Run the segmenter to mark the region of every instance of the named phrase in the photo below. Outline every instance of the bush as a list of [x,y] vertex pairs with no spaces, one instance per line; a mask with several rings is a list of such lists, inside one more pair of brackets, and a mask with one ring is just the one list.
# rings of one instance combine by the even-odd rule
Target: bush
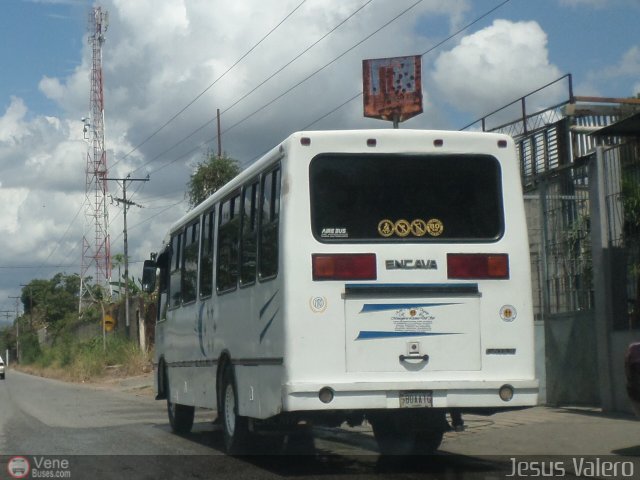
[[34,332],[26,331],[20,335],[20,361],[27,364],[31,364],[37,361],[40,357],[42,353],[37,336]]
[[55,375],[77,381],[84,381],[106,375],[108,367],[117,367],[113,370],[122,375],[141,374],[149,363],[149,355],[139,349],[137,343],[116,334],[111,334],[106,337],[106,342],[100,337],[85,341],[78,341],[70,334],[63,334],[58,337],[54,345],[49,348],[40,349],[36,339],[37,355],[35,349],[30,349],[28,354],[22,353],[22,363],[31,365]]

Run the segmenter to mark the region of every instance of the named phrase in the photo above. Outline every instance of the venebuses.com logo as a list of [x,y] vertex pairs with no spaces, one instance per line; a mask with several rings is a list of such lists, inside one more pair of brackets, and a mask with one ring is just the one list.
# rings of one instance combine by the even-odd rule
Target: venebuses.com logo
[[34,478],[65,478],[72,478],[69,459],[53,458],[49,458],[41,456],[33,456],[30,460],[23,456],[12,456],[7,463],[7,470],[11,478],[17,479]]
[[27,478],[29,474],[31,469],[29,461],[25,457],[19,456],[15,456],[10,458],[7,465],[7,469],[9,474],[12,478],[19,479]]

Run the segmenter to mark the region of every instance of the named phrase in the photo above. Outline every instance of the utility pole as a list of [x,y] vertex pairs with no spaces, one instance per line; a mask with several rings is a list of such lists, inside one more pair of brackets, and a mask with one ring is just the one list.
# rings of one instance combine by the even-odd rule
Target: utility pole
[[217,109],[217,129],[218,149],[218,158],[222,157],[222,147],[221,130],[220,113],[220,109]]
[[136,206],[140,208],[144,208],[142,206],[127,199],[127,182],[145,182],[149,181],[149,175],[145,178],[131,178],[128,174],[126,178],[108,178],[105,180],[117,181],[123,192],[123,198],[113,198],[118,204],[123,204],[124,224],[123,232],[124,244],[124,255],[125,277],[125,316],[126,336],[130,337],[129,300],[129,276],[128,245],[127,222],[127,211],[130,206]]
[[15,321],[16,325],[16,363],[20,364],[20,347],[19,338],[20,334],[19,329],[19,314],[18,316],[19,308],[19,301],[21,300],[21,296],[9,296],[10,299],[16,299],[16,308],[15,313],[16,317]]
[[[0,310],[0,315],[3,315],[8,320],[11,314],[13,314],[16,312],[6,310],[2,310],[1,312]],[[9,358],[8,351],[9,353],[8,345],[6,345],[6,352],[5,359],[7,368],[9,365]]]

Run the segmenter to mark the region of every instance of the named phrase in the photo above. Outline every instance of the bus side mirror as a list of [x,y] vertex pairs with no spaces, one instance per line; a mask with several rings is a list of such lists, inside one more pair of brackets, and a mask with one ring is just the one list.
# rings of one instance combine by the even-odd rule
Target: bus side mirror
[[156,286],[156,275],[157,265],[155,261],[151,260],[145,260],[143,265],[142,286],[142,290],[147,293],[151,293],[155,290]]

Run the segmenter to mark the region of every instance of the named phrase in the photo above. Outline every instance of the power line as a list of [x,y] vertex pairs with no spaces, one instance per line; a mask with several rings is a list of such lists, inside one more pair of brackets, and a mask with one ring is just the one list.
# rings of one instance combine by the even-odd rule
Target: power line
[[[233,103],[222,111],[220,115],[226,113],[267,83],[269,81],[280,73],[333,33],[373,1],[374,0],[368,0],[355,10],[322,36],[307,47],[285,64],[269,76],[248,92],[243,95]],[[198,133],[212,124],[217,119],[217,115],[203,124],[167,149],[161,152],[131,172],[134,173],[148,165],[157,159],[168,153],[191,138]],[[205,144],[211,142],[207,141]],[[217,135],[214,139],[218,138]]]
[[[475,24],[479,22],[496,11],[507,3],[508,3],[512,0],[504,0],[504,1],[459,29],[455,32],[439,42],[420,54],[421,57],[425,56],[457,36]],[[331,115],[345,106],[363,95],[362,90],[360,92],[346,100],[336,107],[335,107],[301,129],[302,130],[306,130],[317,123]],[[252,158],[247,164],[250,164],[265,153],[267,151]]]
[[49,254],[42,265],[41,264],[42,268],[50,268],[46,264],[53,255],[58,249],[64,239],[77,219],[80,213],[83,209],[85,207],[85,203],[83,202],[71,221],[63,234],[58,240],[53,250]]
[[[420,54],[421,56],[425,56],[457,36],[469,28],[493,13],[511,1],[512,0],[505,0],[500,3],[457,30],[453,33]],[[305,130],[334,113],[362,95],[362,90],[360,92],[352,96],[301,129]],[[326,68],[327,64],[291,88],[271,102],[226,130],[222,133],[225,133],[247,119],[276,101],[283,96],[320,71]],[[416,2],[370,35],[332,61],[332,63],[387,26],[420,2]],[[212,139],[202,143],[195,148],[176,158],[170,161],[153,171],[155,173],[198,150],[203,146],[215,140],[217,136]],[[261,154],[248,161],[250,163],[262,155]],[[162,210],[149,219],[161,214],[166,210]],[[134,228],[138,225],[136,225],[130,228]]]
[[224,77],[254,50],[276,30],[303,5],[308,0],[303,0],[290,12],[274,27],[235,62],[224,72],[218,77],[214,81],[195,97],[184,107],[174,115],[160,127],[147,137],[121,158],[116,161],[111,167],[113,167],[144,145],[178,117],[198,100],[220,80]]
[[37,269],[41,269],[64,268],[79,267],[79,265],[67,264],[60,265],[0,265],[0,270],[18,270]]
[[[168,206],[160,211],[133,225],[129,227],[129,231],[139,227],[155,218],[156,217],[162,214],[168,210],[178,205],[182,204],[186,202],[186,200],[184,200]],[[121,232],[113,241],[115,242],[120,239],[123,235]]]
[[[338,106],[334,108],[330,111],[326,113],[321,117],[315,120],[311,123],[301,129],[302,132],[306,130],[316,123],[329,116],[333,113],[352,101],[363,95],[361,91]],[[268,153],[269,149],[268,149],[253,157],[247,161],[241,163],[242,168],[246,168],[245,165],[249,165],[267,153]]]
[[273,104],[331,65],[362,44],[407,13],[423,1],[424,0],[418,0],[380,27],[327,63],[322,66],[300,81],[264,105],[242,119],[226,129],[221,133],[226,133],[232,129],[243,123],[250,118]]
[[[394,17],[333,59],[311,73],[291,87],[270,101],[232,125],[223,131],[222,134],[226,133],[243,123],[247,120],[270,106],[303,84],[359,46],[400,18],[424,0],[417,0]],[[196,147],[156,169],[149,173],[156,173],[161,170],[198,150],[203,146],[215,141],[218,137],[218,134],[212,138],[205,141]],[[209,124],[211,121],[193,132],[187,137],[155,157],[138,168],[142,168],[182,143]]]

